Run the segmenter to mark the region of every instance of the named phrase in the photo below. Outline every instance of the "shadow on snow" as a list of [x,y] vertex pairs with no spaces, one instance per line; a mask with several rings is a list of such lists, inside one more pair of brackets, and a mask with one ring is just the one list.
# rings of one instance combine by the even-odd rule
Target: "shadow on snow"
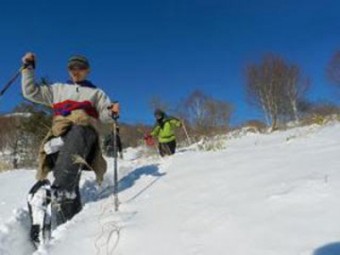
[[[155,179],[140,191],[132,198],[128,200],[132,200],[137,197],[143,192],[150,187],[160,178],[167,173],[159,173],[159,164],[151,164],[153,165],[144,166],[136,169],[131,172],[118,181],[118,192],[124,191],[134,186],[136,182],[143,176],[151,176],[156,177]],[[108,197],[113,194],[113,184],[111,184],[98,193],[98,189],[95,181],[86,180],[82,186],[80,191],[83,199],[83,203],[94,202]]]
[[321,247],[314,251],[313,255],[340,255],[340,243],[338,242],[334,243],[331,243]]

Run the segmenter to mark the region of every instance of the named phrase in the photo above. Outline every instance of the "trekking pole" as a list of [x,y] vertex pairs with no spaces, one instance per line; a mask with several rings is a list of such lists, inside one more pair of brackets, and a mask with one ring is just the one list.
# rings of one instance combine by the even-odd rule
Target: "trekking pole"
[[119,204],[120,204],[118,196],[118,158],[117,139],[117,126],[119,115],[114,113],[112,114],[113,122],[113,128],[112,132],[113,138],[113,146],[114,168],[114,191],[113,189],[114,195],[114,199],[115,211],[117,212],[119,209]]
[[29,66],[26,64],[19,68],[19,69],[13,76],[5,85],[0,92],[0,100],[6,92],[16,80],[20,75],[22,71],[23,70]]
[[185,124],[183,120],[182,122],[182,126],[186,136],[187,137],[188,145],[189,147],[192,143],[191,138],[190,138]]

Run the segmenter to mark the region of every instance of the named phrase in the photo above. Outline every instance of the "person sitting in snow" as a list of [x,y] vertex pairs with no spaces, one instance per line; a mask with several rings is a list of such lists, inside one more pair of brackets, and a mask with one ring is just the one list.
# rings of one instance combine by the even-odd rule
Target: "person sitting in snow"
[[151,133],[150,134],[145,136],[145,139],[147,139],[151,136],[157,138],[158,140],[159,145],[158,146],[159,152],[162,157],[171,155],[175,154],[176,150],[176,138],[174,130],[177,128],[181,127],[182,124],[180,120],[174,117],[167,116],[167,114],[163,111],[159,109],[155,109],[154,116],[156,120],[156,123]]
[[97,181],[101,183],[107,167],[106,162],[101,153],[99,142],[99,137],[96,127],[99,121],[106,122],[112,122],[112,115],[119,113],[119,105],[112,103],[107,95],[86,79],[90,71],[90,64],[86,57],[77,55],[70,58],[67,65],[70,78],[66,83],[56,83],[49,86],[40,86],[35,83],[35,76],[34,72],[36,59],[35,55],[31,53],[27,53],[22,60],[25,67],[22,72],[22,88],[23,96],[30,101],[49,106],[53,108],[54,115],[51,129],[48,133],[42,144],[39,155],[39,166],[36,177],[41,181],[45,181],[49,172],[53,170],[54,180],[52,185],[52,189],[55,199],[52,203],[57,205],[56,217],[57,221],[56,224],[59,225],[69,220],[82,209],[79,191],[79,183],[82,170],[92,170],[95,172]]

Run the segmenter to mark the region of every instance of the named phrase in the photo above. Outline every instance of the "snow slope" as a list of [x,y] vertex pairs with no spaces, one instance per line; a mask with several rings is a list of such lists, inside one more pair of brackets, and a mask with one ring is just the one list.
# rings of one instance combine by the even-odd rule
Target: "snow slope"
[[340,254],[340,168],[339,164],[340,138],[340,124],[323,127],[305,127],[268,135],[252,134],[226,141],[227,149],[217,152],[201,152],[190,150],[183,150],[173,157],[164,159],[152,158],[138,158],[135,151],[130,150],[125,160],[120,162],[120,212],[114,212],[112,193],[112,171],[108,174],[103,187],[97,187],[92,173],[85,173],[82,178],[81,190],[85,204],[84,210],[71,221],[60,227],[53,233],[54,239],[48,246],[34,252],[27,239],[28,231],[28,219],[25,207],[25,195],[33,181],[33,172],[24,170],[5,173],[0,176],[0,254],[7,255],[47,254],[58,255],[94,254],[139,255],[227,255],[333,255]]

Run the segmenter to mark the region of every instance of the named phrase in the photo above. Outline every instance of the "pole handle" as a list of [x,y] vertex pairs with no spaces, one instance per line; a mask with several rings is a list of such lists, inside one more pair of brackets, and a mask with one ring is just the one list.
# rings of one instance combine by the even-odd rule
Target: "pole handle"
[[[118,112],[114,112],[112,111],[111,116],[111,118],[115,121],[117,121],[119,118],[120,117]],[[114,104],[118,104],[118,108],[119,107],[119,103],[118,101],[114,101],[109,107],[107,107],[108,110],[112,110],[112,109]]]

